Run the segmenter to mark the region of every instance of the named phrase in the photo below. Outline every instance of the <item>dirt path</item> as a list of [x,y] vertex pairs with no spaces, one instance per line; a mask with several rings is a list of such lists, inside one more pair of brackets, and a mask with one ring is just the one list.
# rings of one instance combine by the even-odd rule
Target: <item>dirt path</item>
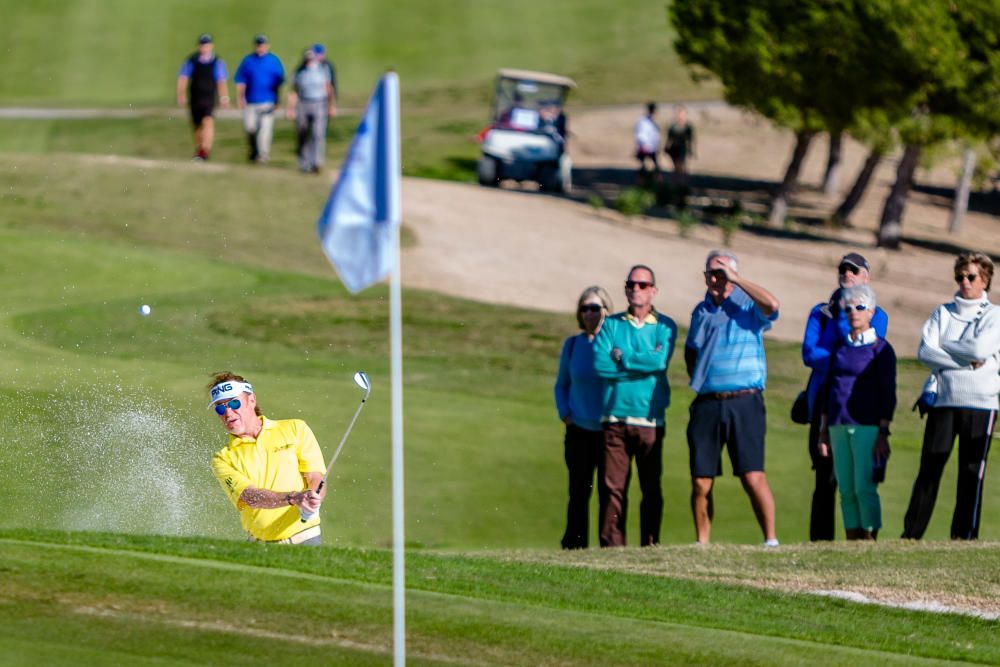
[[[607,287],[619,308],[625,305],[621,286],[629,265],[646,263],[656,270],[660,290],[656,306],[686,326],[691,310],[704,293],[701,273],[706,252],[722,245],[719,229],[703,225],[682,239],[674,222],[658,218],[626,218],[608,209],[595,209],[581,202],[517,189],[490,189],[472,185],[404,178],[404,222],[414,230],[419,243],[403,252],[403,283],[481,301],[567,312],[567,329],[572,331],[571,313],[580,290],[596,283]],[[838,231],[818,229],[806,238],[737,231],[731,247],[739,255],[744,275],[774,291],[782,303],[781,315],[770,336],[786,341],[800,341],[808,311],[834,289],[837,260],[849,250],[861,251],[873,265],[873,285],[891,320],[889,338],[902,355],[915,355],[921,325],[936,304],[949,299],[955,288],[950,279],[954,253],[925,249],[934,245],[980,249],[1000,255],[1000,236],[996,216],[971,210],[960,233],[947,234],[950,199],[932,188],[910,195],[903,232],[915,241],[896,253],[874,248],[874,233],[885,195],[894,178],[895,157],[882,162],[853,220],[855,228]],[[691,165],[695,176],[776,182],[782,175],[794,139],[789,132],[777,130],[767,122],[720,103],[689,104],[697,135],[697,157]],[[631,127],[641,110],[638,106],[573,111],[571,151],[576,169],[614,171],[623,176],[633,169]],[[812,147],[803,168],[803,188],[792,201],[792,213],[815,216],[830,212],[840,200],[818,192],[827,149],[822,140]],[[172,110],[0,109],[0,117],[86,117],[158,113]],[[918,183],[947,189],[954,186],[957,160],[941,160],[933,170],[918,170]],[[846,141],[841,191],[846,191],[866,154],[863,146]],[[177,168],[227,169],[226,165],[194,165],[178,162]],[[95,156],[97,160],[128,163],[138,158]],[[660,122],[669,117],[669,108],[662,109]]]
[[[655,305],[686,326],[691,310],[704,293],[701,273],[706,252],[721,245],[720,231],[711,227],[698,228],[689,238],[681,238],[672,221],[639,217],[627,219],[607,209],[596,210],[585,204],[517,189],[491,189],[453,183],[406,179],[404,186],[404,221],[417,233],[418,245],[403,252],[403,279],[405,284],[478,300],[567,312],[567,328],[573,327],[569,315],[582,288],[595,283],[607,287],[618,307],[625,306],[621,285],[630,264],[645,263],[656,269],[660,292]],[[950,277],[954,254],[931,251],[909,244],[896,253],[875,249],[873,240],[882,201],[894,175],[895,160],[885,160],[876,173],[874,186],[857,212],[854,229],[819,233],[830,238],[811,240],[779,238],[742,231],[736,233],[731,248],[739,255],[745,276],[771,289],[782,300],[782,313],[771,334],[781,340],[800,341],[808,311],[834,288],[838,258],[850,250],[861,251],[873,265],[873,285],[891,320],[889,338],[902,355],[915,355],[921,326],[935,305],[948,299],[955,289]],[[697,173],[760,180],[779,180],[790,150],[792,137],[734,109],[716,104],[691,109],[699,131]],[[572,119],[575,167],[630,169],[631,125],[639,110],[616,108],[579,112]],[[946,237],[949,201],[917,192],[908,205],[904,229],[909,235],[997,253],[1000,248],[996,217],[982,213],[970,213],[960,235]],[[827,147],[822,143],[814,147],[805,165],[803,182],[816,185],[821,179]],[[831,210],[837,201],[807,188],[796,198],[797,210]],[[843,188],[847,188],[865,155],[863,147],[849,142],[845,148]],[[946,163],[930,172],[919,172],[920,182],[950,187],[954,181],[952,164]]]

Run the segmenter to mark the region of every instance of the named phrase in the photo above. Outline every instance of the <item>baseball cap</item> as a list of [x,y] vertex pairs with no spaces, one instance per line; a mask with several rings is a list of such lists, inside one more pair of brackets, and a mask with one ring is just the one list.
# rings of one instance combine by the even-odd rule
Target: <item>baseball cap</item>
[[315,55],[320,56],[325,54],[326,50],[324,45],[320,43],[316,43],[310,48]]
[[839,265],[848,264],[852,265],[860,269],[861,268],[870,271],[870,267],[868,261],[860,254],[852,252],[844,255],[840,261]]
[[266,35],[262,33],[255,35],[254,39],[254,43],[258,45],[268,43],[269,41]]
[[198,44],[205,44],[213,42],[213,36],[209,33],[202,33],[198,39]]

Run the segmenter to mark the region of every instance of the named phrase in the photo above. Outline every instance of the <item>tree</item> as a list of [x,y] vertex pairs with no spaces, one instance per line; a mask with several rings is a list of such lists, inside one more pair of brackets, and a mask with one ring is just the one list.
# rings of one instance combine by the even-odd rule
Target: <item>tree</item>
[[965,0],[960,3],[932,3],[920,6],[927,10],[923,22],[912,31],[918,38],[907,43],[913,58],[923,58],[927,75],[915,113],[899,127],[905,144],[896,179],[883,208],[878,235],[878,246],[897,249],[902,239],[902,221],[905,204],[922,149],[939,141],[958,138],[973,139],[988,138],[1000,133],[1000,5],[992,0]]
[[[975,31],[976,22],[1000,11],[991,0],[964,1],[961,8],[942,0],[800,0],[675,0],[669,12],[677,34],[675,45],[682,60],[690,66],[696,79],[710,73],[721,80],[727,101],[755,111],[796,132],[796,145],[784,177],[772,200],[771,223],[781,222],[787,197],[797,182],[798,170],[815,133],[824,130],[834,135],[854,128],[864,116],[878,114],[884,119],[883,128],[897,128],[905,145],[903,166],[882,215],[899,222],[922,146],[942,135],[940,129],[951,121],[946,112],[940,119],[932,100],[950,100],[950,107],[960,107],[972,101],[967,91],[961,105],[957,103],[966,81],[971,80],[960,62],[967,50],[961,40]],[[973,40],[981,54],[997,58],[995,23],[988,20]],[[990,105],[1000,108],[995,95],[985,106],[981,100],[977,112],[981,116]],[[878,151],[873,151],[868,176],[877,161]]]
[[877,0],[675,0],[669,12],[677,34],[675,46],[682,60],[692,67],[696,79],[711,73],[722,82],[726,99],[733,104],[746,107],[796,132],[796,143],[784,177],[773,198],[770,218],[771,224],[781,224],[788,197],[796,185],[801,164],[816,133],[825,130],[836,136],[851,127],[859,110],[885,104],[905,104],[905,92],[900,84],[898,58],[882,55],[882,50],[892,51],[894,34],[882,25],[869,6]]

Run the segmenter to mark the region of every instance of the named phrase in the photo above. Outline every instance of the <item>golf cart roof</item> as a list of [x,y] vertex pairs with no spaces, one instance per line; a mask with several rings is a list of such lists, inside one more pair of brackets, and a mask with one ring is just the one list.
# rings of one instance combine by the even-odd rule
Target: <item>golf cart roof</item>
[[518,80],[522,80],[554,85],[569,88],[576,88],[576,83],[572,79],[558,75],[547,73],[527,70],[504,68],[497,71],[497,77]]

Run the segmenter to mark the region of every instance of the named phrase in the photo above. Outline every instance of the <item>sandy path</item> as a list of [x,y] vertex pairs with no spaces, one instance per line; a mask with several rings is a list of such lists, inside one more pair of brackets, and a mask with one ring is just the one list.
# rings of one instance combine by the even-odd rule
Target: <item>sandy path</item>
[[[686,326],[693,306],[705,294],[701,274],[705,253],[721,245],[719,230],[699,227],[688,239],[681,238],[673,222],[639,217],[627,219],[611,211],[532,192],[406,178],[404,186],[404,221],[417,233],[418,245],[403,251],[403,279],[405,284],[478,300],[567,312],[567,328],[572,329],[571,313],[580,290],[591,283],[606,286],[619,307],[625,306],[621,284],[630,265],[643,262],[656,269],[660,291],[656,306]],[[732,244],[746,276],[772,290],[782,302],[782,313],[771,334],[781,340],[800,341],[808,310],[835,287],[836,262],[846,251],[859,250],[873,263],[873,284],[891,319],[889,338],[901,354],[915,355],[921,325],[934,307],[955,292],[950,278],[953,256],[907,245],[897,253],[873,248],[873,234],[884,194],[891,182],[895,163],[888,159],[878,170],[873,190],[865,199],[855,219],[856,228],[836,233],[834,242],[769,238],[738,231]],[[781,176],[791,145],[791,135],[717,103],[692,109],[700,131],[696,172],[776,181]],[[630,129],[636,110],[616,108],[580,112],[573,117],[575,166],[629,168]],[[930,238],[944,237],[949,210],[929,195],[916,194],[908,205],[905,232]],[[994,216],[970,213],[961,234],[946,239],[958,245],[996,251],[1000,245]],[[804,183],[819,183],[825,163],[825,141],[813,148],[804,169]],[[864,158],[864,148],[850,142],[845,149],[844,188]],[[919,180],[947,186],[953,183],[952,167],[947,163],[932,172],[922,172]],[[838,201],[806,189],[797,199],[804,205],[829,208]]]

